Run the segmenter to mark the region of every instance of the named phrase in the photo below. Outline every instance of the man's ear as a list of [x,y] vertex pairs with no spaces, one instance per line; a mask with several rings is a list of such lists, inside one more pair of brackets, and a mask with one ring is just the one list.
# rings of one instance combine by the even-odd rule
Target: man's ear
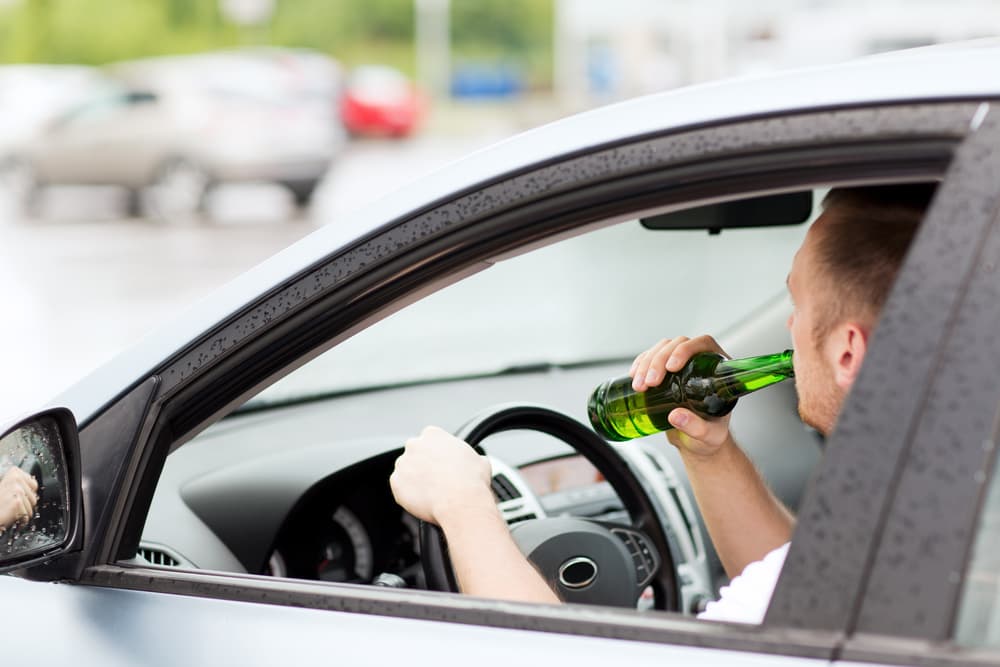
[[832,368],[835,384],[846,392],[852,386],[858,375],[866,353],[867,348],[868,330],[856,323],[848,321],[837,325],[827,338],[826,357]]

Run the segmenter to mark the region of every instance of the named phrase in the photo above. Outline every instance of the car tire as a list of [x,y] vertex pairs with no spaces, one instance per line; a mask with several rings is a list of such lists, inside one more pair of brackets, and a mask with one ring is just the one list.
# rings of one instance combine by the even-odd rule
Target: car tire
[[316,189],[319,183],[318,179],[311,180],[290,182],[283,183],[292,193],[295,204],[300,207],[304,207],[309,204]]
[[33,168],[27,160],[15,155],[0,159],[0,196],[8,200],[14,213],[26,217],[33,217],[39,185]]
[[145,194],[145,210],[152,217],[169,222],[180,222],[200,219],[206,196],[211,186],[211,178],[207,171],[188,158],[172,158],[162,163],[155,171],[152,180]]

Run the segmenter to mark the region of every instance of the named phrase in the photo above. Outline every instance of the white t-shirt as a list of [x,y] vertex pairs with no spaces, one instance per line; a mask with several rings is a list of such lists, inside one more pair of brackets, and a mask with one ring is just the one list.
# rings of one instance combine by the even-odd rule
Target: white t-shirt
[[733,579],[728,586],[723,586],[720,590],[720,599],[708,603],[705,610],[696,616],[700,619],[758,624],[762,622],[778,579],[789,548],[789,542],[768,553],[762,560],[754,562],[746,566],[742,573]]

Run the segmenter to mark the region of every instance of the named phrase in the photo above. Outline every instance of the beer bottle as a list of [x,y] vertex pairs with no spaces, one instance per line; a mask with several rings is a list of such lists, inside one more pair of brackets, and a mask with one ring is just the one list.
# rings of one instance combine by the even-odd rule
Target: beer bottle
[[668,374],[658,386],[639,393],[632,388],[632,378],[626,376],[607,380],[595,389],[588,402],[588,414],[593,428],[606,439],[617,441],[629,440],[672,428],[667,416],[674,408],[683,407],[705,417],[716,417],[728,414],[734,407],[739,397],[794,376],[791,349],[783,353],[729,360],[715,353],[701,353],[694,355],[680,371]]

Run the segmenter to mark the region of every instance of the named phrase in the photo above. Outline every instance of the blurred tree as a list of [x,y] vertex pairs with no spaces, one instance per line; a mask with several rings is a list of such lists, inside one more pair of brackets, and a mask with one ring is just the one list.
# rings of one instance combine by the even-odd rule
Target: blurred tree
[[381,62],[393,65],[410,73],[414,70],[412,46],[414,24],[412,0],[279,0],[272,28],[272,40],[275,45],[309,47],[328,53],[348,64],[358,64],[366,62]]
[[452,0],[452,43],[456,60],[485,61],[519,66],[534,85],[550,85],[551,79],[552,39],[554,15],[553,0]]
[[210,4],[198,1],[200,0],[169,0],[167,6],[168,22],[170,26],[179,27],[198,25],[200,17],[199,8]]
[[[248,34],[223,20],[216,0],[24,0],[9,6],[0,6],[0,62],[39,62],[101,64],[118,60],[229,47],[245,42]],[[374,61],[393,65],[413,75],[415,67],[413,48],[414,15],[413,0],[278,0],[269,28],[253,35],[257,42],[265,40],[276,45],[312,48],[332,55],[348,65]],[[452,0],[452,42],[457,58],[518,63],[536,72],[534,79],[549,80],[553,0]]]

